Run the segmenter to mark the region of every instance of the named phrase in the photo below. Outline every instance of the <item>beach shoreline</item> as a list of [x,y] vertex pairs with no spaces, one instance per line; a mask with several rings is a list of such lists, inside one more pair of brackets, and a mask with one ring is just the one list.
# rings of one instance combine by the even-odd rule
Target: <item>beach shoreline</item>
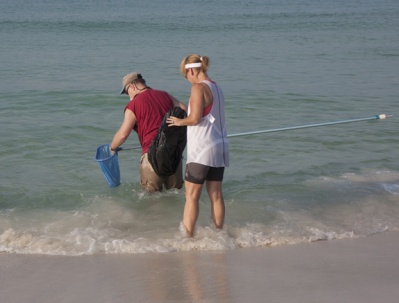
[[399,248],[399,232],[385,232],[371,236],[351,239],[334,240],[264,248],[247,248],[223,251],[203,251],[160,253],[69,256],[29,255],[4,253],[0,254],[0,299],[1,303],[44,302],[109,302],[295,302],[396,302],[399,295],[399,264],[396,259]]

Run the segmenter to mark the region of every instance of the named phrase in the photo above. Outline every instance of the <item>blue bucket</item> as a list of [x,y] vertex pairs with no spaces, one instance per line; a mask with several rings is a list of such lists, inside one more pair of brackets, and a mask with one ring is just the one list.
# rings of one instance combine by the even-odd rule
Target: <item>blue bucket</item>
[[105,144],[98,147],[95,155],[95,159],[98,163],[104,175],[107,182],[110,187],[116,187],[120,185],[120,173],[117,153],[112,154],[110,150],[110,144]]

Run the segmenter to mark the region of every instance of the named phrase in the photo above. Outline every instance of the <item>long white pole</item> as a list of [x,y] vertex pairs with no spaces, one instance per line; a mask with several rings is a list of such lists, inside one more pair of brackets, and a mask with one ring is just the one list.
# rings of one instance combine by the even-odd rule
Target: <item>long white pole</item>
[[327,122],[321,123],[296,126],[279,128],[266,130],[263,130],[247,132],[232,134],[228,135],[229,139],[231,137],[245,136],[248,135],[252,135],[264,133],[267,133],[283,131],[300,129],[307,128],[338,124],[349,123],[370,120],[382,120],[384,119],[393,117],[393,115],[383,114],[379,114],[381,115],[371,116],[373,117],[360,118],[345,120],[331,122]]
[[[292,130],[308,128],[315,127],[331,125],[349,123],[370,120],[381,120],[393,117],[393,115],[387,114],[379,114],[381,115],[370,116],[372,117],[359,118],[329,122],[320,123],[304,125],[288,127],[279,128],[273,129],[263,130],[247,132],[232,134],[228,135],[228,138],[236,137],[241,136],[253,135],[258,134],[275,132]],[[128,147],[126,148],[122,147],[121,150],[122,150],[138,149],[142,147],[136,146],[134,147]]]

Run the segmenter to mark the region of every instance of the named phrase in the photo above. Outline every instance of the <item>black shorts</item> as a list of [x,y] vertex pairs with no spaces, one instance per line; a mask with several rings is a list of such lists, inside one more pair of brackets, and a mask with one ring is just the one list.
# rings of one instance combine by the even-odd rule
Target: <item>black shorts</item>
[[196,163],[188,163],[187,165],[186,163],[185,179],[186,181],[197,184],[204,184],[205,180],[212,181],[222,181],[223,179],[224,171],[225,167],[211,167],[204,165]]

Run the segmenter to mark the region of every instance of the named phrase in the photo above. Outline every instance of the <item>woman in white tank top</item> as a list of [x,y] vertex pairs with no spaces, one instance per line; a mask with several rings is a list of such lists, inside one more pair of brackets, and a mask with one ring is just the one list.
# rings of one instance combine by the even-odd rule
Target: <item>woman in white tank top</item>
[[172,116],[167,120],[170,127],[177,126],[187,126],[187,158],[185,178],[186,198],[182,226],[189,236],[193,237],[196,222],[199,214],[199,201],[202,189],[205,182],[212,208],[212,218],[216,228],[223,229],[225,213],[225,207],[222,189],[222,183],[224,170],[229,164],[229,147],[225,125],[224,106],[224,96],[219,86],[208,77],[207,72],[209,65],[209,57],[192,54],[183,59],[180,66],[180,70],[183,75],[192,85],[187,118],[181,119]]

